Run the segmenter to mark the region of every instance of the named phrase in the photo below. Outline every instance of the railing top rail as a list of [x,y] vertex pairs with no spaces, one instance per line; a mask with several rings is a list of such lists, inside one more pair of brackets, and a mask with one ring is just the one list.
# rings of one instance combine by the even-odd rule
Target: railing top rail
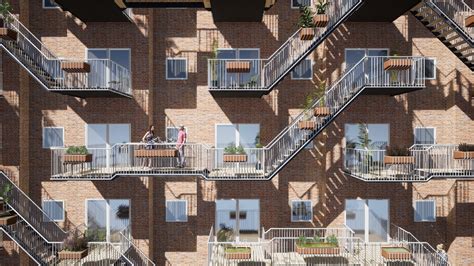
[[[438,6],[440,2],[445,3],[449,3],[451,6],[456,7],[456,4],[461,4],[465,8],[467,12],[472,13],[474,13],[474,12],[464,1],[460,1],[455,3],[454,1],[445,1],[427,0],[427,2],[431,3],[433,7],[445,17],[451,24],[451,26],[454,26],[458,31],[462,32],[465,37],[471,42],[473,42],[474,40],[474,36],[471,36],[463,27],[465,26],[460,25],[449,16],[443,9]],[[456,10],[459,12],[465,12],[462,10]],[[457,6],[457,9],[462,8],[462,7]]]

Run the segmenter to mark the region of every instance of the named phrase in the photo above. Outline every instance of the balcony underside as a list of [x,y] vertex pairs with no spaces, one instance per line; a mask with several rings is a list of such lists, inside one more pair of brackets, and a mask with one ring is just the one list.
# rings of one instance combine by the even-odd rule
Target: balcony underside
[[77,97],[82,98],[120,98],[124,97],[127,98],[131,98],[132,96],[128,94],[112,89],[102,89],[93,88],[89,89],[50,89],[49,91],[65,95]]
[[62,10],[68,11],[78,18],[84,22],[129,22],[130,20],[128,16],[122,11],[125,9],[118,7],[114,0],[71,0],[55,0],[56,3],[61,6]]
[[267,90],[256,90],[244,89],[238,90],[240,89],[221,90],[217,90],[209,89],[209,91],[214,97],[221,98],[219,97],[226,98],[233,98],[231,97],[240,98],[258,98],[269,93],[271,91]]
[[419,0],[406,0],[402,1],[398,0],[364,0],[362,6],[347,20],[350,22],[392,22],[399,17],[408,11],[421,1]]
[[410,173],[398,173],[390,170],[386,170],[376,171],[368,173],[353,173],[345,168],[344,172],[349,175],[355,178],[362,180],[366,182],[397,182],[397,183],[405,181],[408,182],[426,182],[432,179],[437,178],[458,178],[462,179],[465,178],[467,179],[474,178],[474,170],[450,169],[429,169],[431,170],[418,169],[414,172]]
[[364,91],[363,90],[362,95],[386,95],[393,96],[412,92],[417,91],[423,89],[423,87],[366,87]]
[[261,22],[262,20],[265,7],[265,0],[228,0],[224,1],[220,0],[211,0],[211,8],[214,22]]

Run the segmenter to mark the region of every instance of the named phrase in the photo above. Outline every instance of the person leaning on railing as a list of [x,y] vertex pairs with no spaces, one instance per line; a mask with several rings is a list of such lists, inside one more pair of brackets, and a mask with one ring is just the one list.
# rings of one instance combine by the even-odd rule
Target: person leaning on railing
[[[157,142],[160,143],[161,141],[159,137],[157,135],[155,138],[155,135],[154,126],[150,124],[149,129],[142,138],[142,142],[145,143],[145,148],[146,150],[150,150],[155,148]],[[150,158],[145,158],[142,166],[144,168],[147,161],[148,161],[148,167],[151,167],[151,162],[152,162]]]

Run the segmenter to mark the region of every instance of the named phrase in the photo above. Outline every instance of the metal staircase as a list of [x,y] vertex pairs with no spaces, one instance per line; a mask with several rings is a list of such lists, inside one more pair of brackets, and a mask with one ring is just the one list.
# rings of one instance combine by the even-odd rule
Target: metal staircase
[[[199,175],[211,180],[267,180],[272,178],[308,144],[318,135],[348,106],[360,95],[372,91],[386,90],[394,93],[401,88],[404,92],[421,89],[425,86],[424,69],[426,60],[422,57],[364,57],[354,67],[350,69],[326,91],[323,97],[314,101],[309,108],[301,113],[267,145],[262,148],[245,148],[245,161],[224,161],[224,149],[213,148],[207,145],[189,143],[185,143],[185,153],[187,160],[186,168],[178,168],[173,153],[176,144],[170,143],[155,144],[154,149],[169,153],[161,158],[143,158],[144,144],[138,143],[121,143],[105,149],[90,149],[92,162],[72,165],[64,161],[66,149],[62,148],[52,149],[52,179],[65,180],[110,180],[117,176],[158,176]],[[396,62],[409,62],[410,67],[404,70],[384,70],[384,64],[389,60],[402,60]],[[325,112],[316,114],[316,109],[324,107]]]
[[17,221],[9,225],[1,225],[0,230],[7,235],[38,265],[81,265],[85,263],[96,265],[155,265],[127,238],[121,239],[120,246],[128,246],[127,253],[132,249],[141,256],[131,256],[120,251],[119,244],[106,242],[102,243],[89,243],[89,254],[84,258],[80,260],[60,260],[57,253],[63,249],[63,241],[77,230],[78,228],[68,232],[63,231],[56,223],[51,221],[47,214],[37,205],[20,189],[8,178],[4,172],[0,172],[0,187],[9,186],[12,188],[9,193],[9,199],[6,203],[8,208],[17,216]]
[[474,70],[474,27],[466,25],[466,20],[470,17],[474,17],[474,10],[469,7],[463,0],[424,0],[414,7],[411,11],[415,16],[419,20],[439,39],[467,66],[472,70]]
[[[310,53],[317,47],[341,24],[362,5],[363,0],[331,0],[326,13],[329,17],[329,21],[326,27],[318,27],[314,28],[314,37],[310,40],[301,40],[300,36],[301,28],[296,31],[289,39],[267,59],[248,60],[230,59],[208,59],[209,89],[212,93],[233,93],[229,95],[236,95],[235,93],[262,95],[267,94]],[[227,72],[226,63],[233,61],[248,61],[251,65],[250,73],[243,79],[233,73]]]
[[66,71],[64,65],[68,63],[77,62],[82,63],[85,59],[75,60],[58,58],[13,15],[11,13],[5,21],[4,29],[12,34],[10,38],[1,38],[0,45],[4,51],[14,59],[18,63],[43,87],[49,91],[83,98],[92,97],[131,97],[131,74],[127,69],[108,59],[99,59],[87,60],[89,70],[79,71]]

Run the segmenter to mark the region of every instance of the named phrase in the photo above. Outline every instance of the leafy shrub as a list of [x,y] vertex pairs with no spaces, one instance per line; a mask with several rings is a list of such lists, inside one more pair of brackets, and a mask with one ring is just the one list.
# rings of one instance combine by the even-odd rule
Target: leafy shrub
[[329,2],[327,1],[319,0],[317,4],[316,3],[317,14],[326,14],[327,6],[328,8]]
[[300,6],[300,17],[297,25],[302,28],[312,28],[314,27],[313,16],[314,14],[310,7],[306,6],[302,6],[301,8]]
[[71,146],[67,148],[66,153],[66,154],[73,155],[84,155],[88,154],[88,151],[86,147],[84,146]]
[[472,151],[474,151],[474,144],[460,143],[458,149],[459,147],[459,151],[467,152]]
[[243,155],[241,154],[246,154],[245,149],[241,146],[236,146],[232,144],[233,145],[230,145],[225,148],[224,149],[224,153],[227,154],[233,155],[234,154],[238,154]]
[[67,237],[64,241],[64,250],[69,251],[80,251],[84,250],[88,248],[88,241],[86,237],[82,234],[81,235],[77,229],[73,234]]
[[327,237],[326,242],[334,245],[338,245],[338,240],[336,236],[335,235],[331,235]]
[[408,148],[403,147],[391,146],[387,146],[386,151],[386,155],[391,156],[410,156],[410,152]]

